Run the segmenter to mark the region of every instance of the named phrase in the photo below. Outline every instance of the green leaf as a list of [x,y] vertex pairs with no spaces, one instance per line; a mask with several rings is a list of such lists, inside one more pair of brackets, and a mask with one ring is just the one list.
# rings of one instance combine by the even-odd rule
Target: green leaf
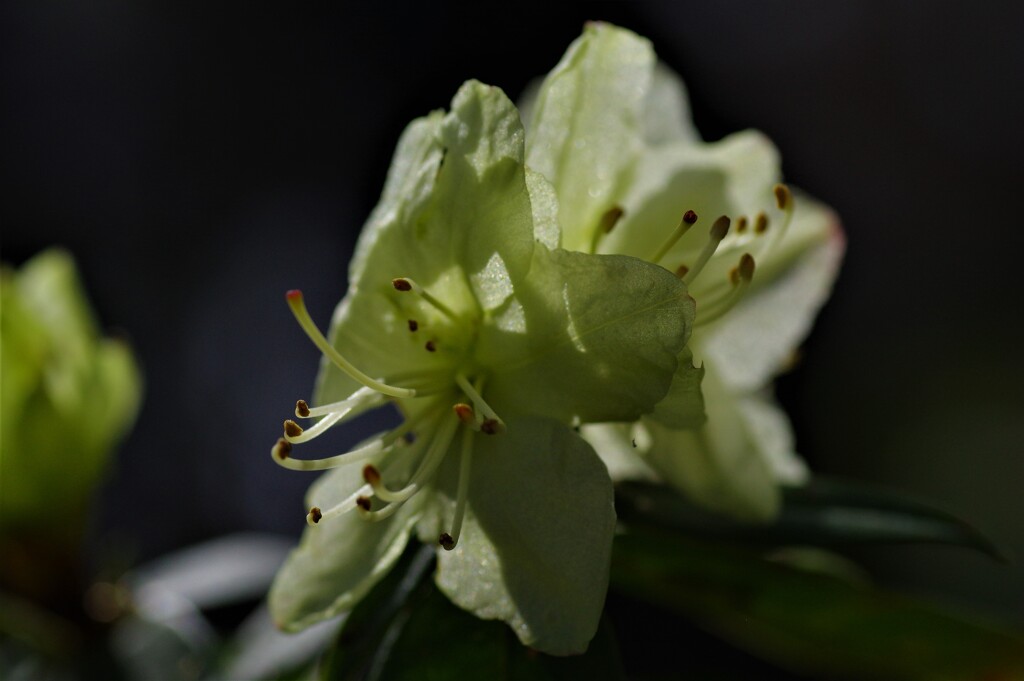
[[[329,680],[371,679],[375,681],[487,679],[497,681],[553,681],[570,678],[585,679],[622,679],[623,674],[613,634],[608,626],[602,626],[594,643],[585,655],[569,657],[548,656],[521,645],[509,628],[500,622],[480,620],[451,604],[439,591],[424,583],[401,609],[393,613],[377,643],[375,654],[358,670],[344,666],[344,633],[322,679]],[[356,660],[349,654],[348,661]]]
[[613,561],[613,586],[625,593],[696,620],[701,627],[777,665],[814,678],[920,680],[990,679],[1024,679],[1024,638],[950,616],[911,600],[761,559],[755,553],[654,529],[643,529],[617,537]]
[[700,509],[667,487],[631,482],[617,486],[617,511],[621,519],[683,530],[688,533],[765,546],[793,544],[833,547],[862,543],[923,543],[955,545],[975,549],[999,560],[1006,560],[997,547],[979,531],[953,515],[902,495],[860,483],[815,477],[805,486],[785,489],[782,508],[775,522],[766,526],[745,523]]
[[433,547],[415,544],[408,547],[396,566],[381,582],[377,583],[348,615],[333,647],[322,660],[320,678],[324,681],[352,681],[365,678],[371,667],[385,636],[396,618],[406,619],[417,594],[422,594],[433,588],[429,579],[435,551]]

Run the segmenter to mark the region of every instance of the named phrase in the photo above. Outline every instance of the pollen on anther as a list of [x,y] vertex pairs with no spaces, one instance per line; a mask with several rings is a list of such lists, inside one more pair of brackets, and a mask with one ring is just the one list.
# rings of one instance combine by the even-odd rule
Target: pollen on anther
[[496,419],[490,418],[492,419],[485,419],[481,424],[480,428],[483,433],[491,435],[501,433],[503,429],[501,422]]
[[791,192],[786,184],[776,184],[773,189],[777,205],[780,210],[786,210],[792,198]]
[[282,461],[288,459],[292,448],[291,444],[282,438],[279,438],[276,443],[273,449],[273,453],[275,458]]
[[412,286],[411,282],[404,278],[396,278],[391,281],[393,285],[396,290],[405,292],[412,290]]
[[752,278],[755,270],[755,259],[749,254],[744,254],[741,258],[738,267],[739,276],[745,281],[749,282]]
[[680,264],[676,269],[675,273],[678,278],[682,278],[688,273],[690,268],[684,264]]
[[439,540],[439,544],[446,550],[451,551],[455,546],[455,542],[451,535],[446,532],[440,534]]
[[301,418],[305,418],[309,417],[310,413],[308,403],[304,400],[301,399],[296,401],[295,411],[296,415]]
[[739,233],[745,233],[747,229],[749,222],[747,216],[739,216],[736,221],[736,231]]
[[682,220],[687,224],[692,225],[696,223],[698,219],[698,216],[696,212],[692,210],[687,210],[684,214]]
[[766,214],[762,212],[757,214],[755,219],[754,230],[757,234],[761,234],[765,232],[768,228],[768,218]]
[[430,352],[435,352],[437,348],[436,347],[436,343],[432,340],[425,342],[425,349]]
[[312,524],[316,524],[320,521],[322,517],[322,513],[319,507],[314,506],[310,509],[308,513],[307,518]]
[[723,215],[718,218],[713,224],[710,230],[710,237],[716,241],[722,241],[728,234],[731,222],[730,217]]
[[615,226],[622,217],[624,213],[624,209],[621,207],[616,205],[611,208],[602,215],[599,224],[600,230],[605,234],[610,233]]
[[463,424],[470,424],[474,422],[475,418],[474,410],[470,405],[463,403],[458,403],[453,406],[453,410],[456,415]]
[[365,511],[369,511],[371,507],[371,501],[369,497],[363,496],[358,496],[355,502],[357,507]]
[[303,429],[295,422],[289,419],[284,421],[283,428],[284,426],[284,432],[287,437],[297,437],[303,433]]
[[408,328],[410,332],[415,332],[418,330],[419,326],[418,322],[413,319],[408,319]]
[[364,467],[362,472],[364,481],[372,486],[379,484],[381,477],[380,471],[373,464],[369,464]]

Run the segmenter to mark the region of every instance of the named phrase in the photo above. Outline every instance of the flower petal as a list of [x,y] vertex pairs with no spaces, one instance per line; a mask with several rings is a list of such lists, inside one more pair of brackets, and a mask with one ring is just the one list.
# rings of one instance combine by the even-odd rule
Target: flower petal
[[[391,281],[397,277],[410,277],[458,313],[498,308],[512,293],[514,283],[527,275],[534,242],[533,209],[523,166],[524,133],[515,107],[499,89],[470,80],[457,92],[448,115],[437,112],[413,122],[402,135],[381,200],[363,231],[355,255],[348,294],[335,311],[329,339],[357,367],[374,377],[445,368],[453,360],[449,354],[424,352],[424,337],[408,332],[408,319],[415,318],[426,331],[430,321],[445,322],[437,311],[418,303],[414,297],[397,298]],[[324,362],[318,392],[321,402],[340,399],[358,387],[350,378]]]
[[607,588],[611,545],[615,521],[612,485],[604,466],[588,444],[565,426],[549,419],[523,418],[508,422],[508,432],[497,437],[477,436],[466,516],[459,545],[452,551],[440,551],[437,584],[454,603],[482,618],[506,620],[524,644],[550,654],[563,655],[583,652],[597,628]]
[[667,394],[656,406],[649,418],[665,426],[672,428],[695,428],[701,426],[706,420],[703,397],[701,391],[701,383],[704,373],[703,367],[695,367],[692,360],[692,352],[687,347],[679,357],[679,364]]
[[[686,211],[693,210],[699,217],[699,222],[669,253],[664,262],[673,270],[681,261],[691,264],[706,242],[707,229],[718,216],[727,215],[734,219],[743,214],[752,217],[756,211],[774,207],[773,187],[780,179],[778,151],[764,135],[755,131],[745,131],[728,136],[719,142],[695,145],[689,142],[675,142],[647,150],[639,162],[632,183],[622,200],[625,213],[620,225],[601,242],[599,250],[650,258],[674,229]],[[750,232],[741,240],[734,229],[731,238],[722,244],[723,249],[733,246],[748,250],[747,242],[756,237]],[[714,274],[704,274],[700,279],[717,279]],[[736,263],[729,259],[727,268]],[[727,260],[719,255],[714,260]]]
[[796,199],[796,211],[791,229],[763,268],[759,262],[752,289],[747,298],[720,320],[694,337],[694,351],[699,357],[716,366],[724,382],[732,391],[747,392],[761,389],[791,360],[793,351],[810,330],[814,317],[829,295],[846,245],[835,216],[824,206],[802,196]]
[[547,77],[533,103],[527,163],[554,183],[559,200],[563,230],[562,245],[569,250],[591,251],[602,215],[618,203],[641,143],[645,98],[650,88],[655,57],[649,42],[628,31],[594,21],[587,25],[582,36],[572,44],[560,62]]
[[632,420],[649,411],[667,394],[694,317],[694,305],[682,283],[666,270],[637,259],[620,256],[599,256],[558,250],[550,251],[538,245],[529,278],[517,287],[514,302],[521,303],[517,322],[482,328],[477,357],[487,365],[496,367],[486,389],[495,407],[545,415],[566,420],[577,417],[584,422]]
[[707,364],[702,386],[708,419],[702,428],[691,430],[669,429],[649,419],[644,420],[652,442],[650,449],[645,452],[645,459],[663,480],[684,492],[698,504],[742,518],[753,520],[769,520],[777,514],[780,501],[778,485],[772,461],[789,453],[766,453],[765,448],[792,445],[792,441],[776,437],[766,441],[761,438],[762,432],[748,417],[743,405],[746,396],[734,396],[722,385],[713,365]]

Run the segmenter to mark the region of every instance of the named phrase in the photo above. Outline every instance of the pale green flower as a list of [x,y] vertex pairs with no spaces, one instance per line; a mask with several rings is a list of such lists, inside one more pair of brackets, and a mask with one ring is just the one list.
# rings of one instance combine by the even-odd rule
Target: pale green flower
[[[584,431],[617,477],[652,476],[670,481],[702,504],[748,518],[767,519],[777,513],[780,483],[797,484],[807,476],[805,466],[795,453],[789,422],[770,397],[770,380],[787,364],[828,293],[843,250],[843,238],[834,214],[816,201],[793,195],[781,182],[776,148],[759,132],[743,131],[714,143],[703,143],[690,123],[685,92],[679,79],[657,61],[649,42],[626,30],[597,23],[589,25],[523,108],[530,108],[527,163],[552,182],[560,205],[563,247],[584,252],[628,254],[658,263],[681,276],[697,304],[696,327],[688,348],[702,367],[707,424],[695,428],[693,410],[661,403],[655,415],[628,426],[591,426]],[[685,354],[674,386],[689,386],[697,379]]]
[[[65,532],[73,542],[86,508],[116,444],[134,420],[140,400],[141,388],[140,372],[128,346],[120,340],[102,338],[70,256],[62,250],[48,250],[32,258],[17,271],[0,268],[0,489],[0,529],[4,532]],[[43,521],[56,516],[67,520],[56,524]]]
[[[297,415],[323,418],[305,432],[290,420],[272,455],[282,465],[301,470],[335,469],[316,482],[308,494],[310,526],[276,579],[269,599],[276,621],[287,630],[301,628],[353,606],[393,565],[414,529],[421,541],[440,545],[436,583],[453,602],[481,617],[506,620],[525,644],[556,655],[583,651],[596,628],[607,584],[614,515],[611,483],[603,463],[570,424],[637,419],[665,396],[689,332],[694,307],[682,282],[664,270],[632,257],[587,255],[547,247],[559,237],[554,193],[543,178],[524,167],[524,133],[517,110],[499,89],[470,81],[455,96],[450,113],[437,112],[413,122],[401,137],[380,202],[361,236],[351,268],[349,290],[334,314],[328,344],[310,320],[297,291],[288,298],[302,326],[326,354],[315,393],[320,407],[297,404]],[[292,459],[292,447],[357,414],[393,401],[406,419],[402,425],[345,454],[319,460]]]

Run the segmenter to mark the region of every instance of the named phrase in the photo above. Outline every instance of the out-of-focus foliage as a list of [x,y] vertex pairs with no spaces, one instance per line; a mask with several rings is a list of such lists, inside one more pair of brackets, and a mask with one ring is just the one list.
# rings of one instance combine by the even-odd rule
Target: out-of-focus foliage
[[129,347],[120,339],[102,337],[85,295],[71,256],[62,250],[50,250],[37,255],[16,272],[6,267],[0,273],[0,506],[0,530],[54,527],[53,518],[63,518],[56,526],[65,527],[81,517],[114,446],[134,420],[140,400],[141,374]]

